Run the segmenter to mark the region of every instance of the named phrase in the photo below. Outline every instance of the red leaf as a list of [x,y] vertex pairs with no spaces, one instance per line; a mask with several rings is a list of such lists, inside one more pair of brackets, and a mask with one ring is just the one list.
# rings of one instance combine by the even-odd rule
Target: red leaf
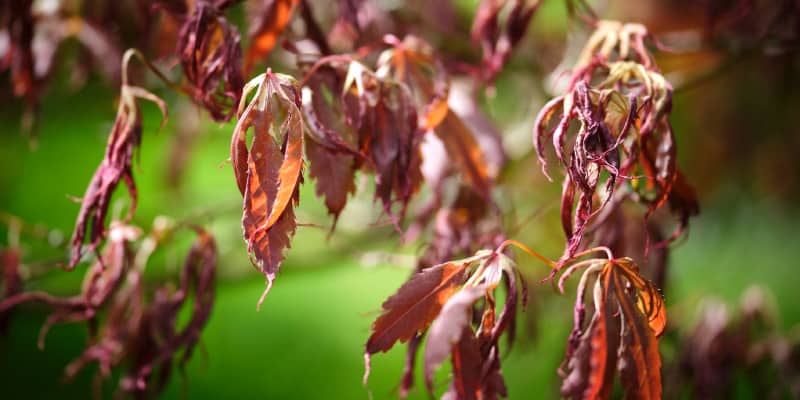
[[576,351],[568,350],[566,362],[568,371],[561,388],[562,395],[576,399],[605,399],[609,397],[613,383],[614,369],[618,370],[627,397],[639,399],[660,399],[662,394],[660,370],[661,364],[657,338],[663,331],[666,320],[664,303],[653,284],[640,277],[636,265],[629,259],[613,259],[590,267],[584,275],[579,286],[576,307],[576,327],[570,337],[570,349],[574,348],[575,332],[580,332],[583,315],[583,297],[589,275],[598,274],[594,284],[593,295],[595,312],[586,330],[580,337]]
[[[257,92],[249,105],[244,109],[234,130],[231,147],[231,157],[237,182],[244,196],[242,225],[245,239],[254,262],[268,278],[268,291],[284,258],[283,250],[290,247],[290,240],[296,229],[293,207],[299,202],[299,186],[302,182],[303,156],[303,122],[299,107],[300,100],[298,90],[292,78],[268,71],[249,83],[245,89],[245,93],[255,88]],[[246,140],[247,132],[252,126],[253,132],[252,146],[248,151]]]
[[465,270],[469,264],[470,259],[436,265],[414,275],[390,297],[383,304],[383,312],[372,325],[372,334],[366,343],[366,353],[371,354],[388,351],[397,341],[406,342],[419,332],[423,331],[436,317],[446,302],[463,282]]
[[127,218],[131,218],[136,208],[137,195],[132,166],[133,154],[141,142],[142,120],[137,99],[144,99],[154,102],[162,112],[162,126],[167,117],[166,105],[164,101],[142,88],[123,84],[121,88],[120,101],[115,122],[106,147],[105,157],[95,172],[84,194],[71,241],[71,257],[67,269],[75,268],[82,256],[81,250],[88,228],[89,238],[88,251],[94,251],[105,236],[105,221],[111,197],[122,179],[125,183],[132,198]]
[[[390,84],[382,84],[377,103],[362,122],[361,135],[368,144],[368,154],[375,168],[376,180],[375,197],[381,200],[385,213],[396,216],[396,222],[401,219],[412,196],[417,190],[421,182],[420,157],[419,145],[421,141],[421,132],[417,126],[417,115],[410,98],[410,94],[401,86]],[[400,203],[402,209],[396,214],[391,213],[393,203]]]
[[460,338],[452,347],[452,363],[453,381],[451,386],[455,391],[456,399],[461,400],[478,400],[481,387],[481,383],[483,362],[480,349],[480,344],[469,326],[464,326],[461,331]]
[[316,195],[323,197],[328,211],[334,218],[334,227],[339,215],[346,204],[347,196],[355,192],[354,176],[355,172],[353,156],[329,151],[312,140],[306,141],[306,154],[309,160],[309,173],[311,177],[316,179]]
[[[643,312],[635,301],[636,297],[626,292],[624,278],[630,277],[620,269],[612,268],[606,273],[611,275],[603,279],[612,280],[621,313],[622,327],[618,369],[623,387],[628,396],[639,399],[661,399],[662,390],[661,383],[661,362],[656,335],[662,332],[665,320],[662,313],[663,305],[656,311],[656,319],[648,321],[648,315]],[[636,287],[636,283],[630,282]],[[654,328],[659,330],[654,332]]]

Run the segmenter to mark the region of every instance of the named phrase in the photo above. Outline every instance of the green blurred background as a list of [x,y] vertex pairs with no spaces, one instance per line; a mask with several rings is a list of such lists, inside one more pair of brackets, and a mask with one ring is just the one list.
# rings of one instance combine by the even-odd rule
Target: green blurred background
[[[380,217],[370,198],[371,181],[367,176],[342,217],[336,234],[328,239],[326,228],[330,222],[310,183],[303,187],[298,221],[324,227],[300,227],[281,272],[260,313],[254,307],[264,287],[264,277],[250,266],[240,229],[240,199],[227,159],[231,125],[211,125],[201,110],[188,105],[172,107],[170,122],[157,132],[157,109],[147,104],[143,144],[135,172],[141,201],[134,222],[148,228],[157,215],[203,223],[217,236],[220,252],[217,300],[197,352],[185,370],[185,381],[176,373],[163,398],[367,399],[368,391],[361,383],[364,345],[370,325],[385,298],[396,290],[410,273],[419,245],[397,246],[393,230],[372,224]],[[688,238],[674,245],[666,292],[670,324],[680,330],[697,318],[699,307],[711,297],[733,305],[750,285],[762,285],[778,308],[780,329],[787,332],[800,321],[796,252],[800,247],[797,175],[798,128],[796,122],[798,98],[797,59],[750,58],[697,88],[675,95],[673,121],[685,174],[698,186],[703,213],[692,221]],[[81,196],[103,153],[115,110],[116,89],[96,80],[76,91],[55,78],[43,97],[38,144],[33,150],[29,138],[19,133],[21,106],[9,98],[0,99],[0,211],[47,228],[52,243],[61,243],[70,235],[79,206],[66,196]],[[82,351],[87,333],[82,325],[58,325],[50,331],[44,351],[38,351],[35,340],[48,309],[31,304],[15,312],[8,337],[0,338],[0,384],[4,398],[90,398],[92,369],[84,370],[73,383],[62,383],[63,367]],[[519,340],[502,361],[510,399],[557,397],[560,380],[556,373],[571,325],[572,295],[559,296],[548,284],[535,287],[535,300],[528,312],[534,321],[523,325]],[[496,95],[483,99],[486,112],[501,125],[509,148],[529,146],[529,127],[545,97],[540,88],[541,69],[554,67],[536,60],[536,50],[559,37],[564,14],[561,8],[546,7],[537,17],[524,49],[498,81]],[[557,256],[563,243],[556,207],[560,185],[546,182],[529,151],[516,156],[504,174],[498,195],[519,221],[534,212],[539,214],[515,238],[551,256]],[[26,290],[46,290],[65,295],[78,293],[85,265],[68,274],[57,269],[67,252],[42,240],[23,236],[23,261],[28,275]],[[395,398],[402,369],[404,346],[397,346],[388,354],[375,355],[368,387],[375,399]],[[149,280],[174,279],[186,245],[158,251],[148,269]],[[179,189],[170,184],[170,160],[175,158],[175,146],[191,147]],[[546,276],[546,268],[533,260],[521,257],[520,266],[533,279]],[[181,135],[181,128],[202,119],[196,134]],[[171,106],[181,102],[175,94],[159,91]],[[661,347],[667,363],[675,354],[674,345]],[[742,399],[753,396],[745,383],[737,393]],[[426,398],[424,389],[416,386],[410,397]],[[125,196],[116,196],[114,210],[125,207]],[[446,387],[446,371],[439,373],[438,389]],[[0,243],[4,243],[8,229],[1,227]]]

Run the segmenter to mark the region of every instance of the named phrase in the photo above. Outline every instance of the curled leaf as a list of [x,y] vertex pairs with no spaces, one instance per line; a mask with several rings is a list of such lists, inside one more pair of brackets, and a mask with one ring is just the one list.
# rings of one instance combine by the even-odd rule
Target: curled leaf
[[[449,354],[453,351],[453,347],[457,345],[461,351],[462,335],[474,336],[470,324],[472,307],[477,300],[486,294],[486,285],[465,287],[449,299],[431,325],[425,347],[425,377],[427,386],[432,390],[432,380],[434,372]],[[464,339],[465,352],[469,347],[470,339]],[[464,352],[458,351],[452,354],[456,357]],[[476,384],[466,383],[470,386],[477,386]],[[454,359],[454,366],[459,363]]]
[[[251,80],[245,88],[245,96],[255,88],[255,95],[249,104],[244,108],[244,97],[240,106],[241,111],[233,133],[231,148],[231,158],[237,183],[244,197],[242,222],[244,235],[252,261],[267,276],[268,286],[264,294],[269,290],[284,258],[283,251],[290,246],[290,240],[297,228],[293,210],[299,200],[299,186],[302,182],[303,156],[303,121],[300,109],[300,93],[292,77],[268,71]],[[253,131],[251,143],[248,148],[247,135],[251,127]]]
[[[480,46],[483,53],[482,78],[486,81],[490,82],[494,80],[510,57],[513,49],[522,39],[533,17],[541,2],[538,0],[531,2],[524,0],[514,0],[509,10],[507,0],[482,0],[480,4],[474,18],[471,30],[471,37],[473,42]],[[504,22],[501,18],[505,18]]]
[[[575,311],[575,327],[571,335],[564,364],[567,369],[562,387],[562,394],[568,398],[583,399],[608,398],[613,384],[614,370],[618,370],[626,394],[634,398],[651,399],[661,398],[661,359],[658,349],[658,338],[663,332],[666,322],[664,302],[654,285],[640,276],[636,265],[628,258],[595,262],[584,274],[579,285]],[[592,276],[596,276],[592,292],[594,313],[587,327],[583,329],[584,309],[583,296]]]
[[[95,172],[82,199],[82,204],[77,219],[71,242],[71,257],[67,269],[73,269],[82,258],[82,246],[86,240],[85,235],[89,234],[88,251],[93,253],[105,236],[105,222],[111,197],[121,180],[125,183],[131,198],[131,205],[127,214],[129,220],[136,208],[137,194],[132,167],[133,154],[141,142],[142,120],[138,99],[143,99],[156,103],[162,114],[162,126],[167,117],[166,103],[158,97],[142,88],[129,85],[124,80],[120,93],[120,100],[115,121],[107,145],[104,158]],[[123,61],[123,69],[132,55],[129,51]]]
[[180,31],[177,49],[185,76],[191,85],[190,93],[197,102],[206,108],[215,121],[228,121],[233,115],[235,106],[239,100],[243,83],[241,68],[241,60],[242,54],[238,30],[226,20],[217,6],[209,0],[197,0],[194,4]]

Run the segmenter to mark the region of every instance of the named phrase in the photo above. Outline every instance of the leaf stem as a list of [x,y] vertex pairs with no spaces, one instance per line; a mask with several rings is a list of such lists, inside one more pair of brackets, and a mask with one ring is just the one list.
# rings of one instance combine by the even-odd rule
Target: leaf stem
[[512,239],[508,239],[502,242],[495,252],[496,253],[501,253],[504,249],[510,245],[512,245],[524,251],[530,255],[540,260],[550,266],[554,268],[556,267],[557,263],[554,261],[531,249],[520,242]]
[[157,76],[161,80],[170,88],[182,94],[191,95],[183,87],[173,82],[149,61],[144,56],[138,49],[130,48],[123,54],[121,79],[123,86],[128,86],[128,67],[131,58],[135,56]]

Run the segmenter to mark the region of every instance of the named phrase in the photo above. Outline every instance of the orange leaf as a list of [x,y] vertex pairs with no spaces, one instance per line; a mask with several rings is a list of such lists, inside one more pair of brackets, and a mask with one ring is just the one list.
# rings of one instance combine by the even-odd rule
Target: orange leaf
[[487,170],[482,151],[472,133],[458,116],[449,110],[435,131],[444,144],[449,156],[453,158],[464,178],[484,199],[490,199],[491,179]]
[[[614,379],[614,370],[618,370],[622,384],[628,398],[645,399],[660,399],[662,392],[660,371],[661,365],[657,336],[662,332],[666,321],[664,303],[654,285],[640,276],[636,265],[628,258],[610,260],[601,266],[597,265],[588,269],[581,280],[576,308],[576,330],[580,334],[580,323],[583,317],[583,294],[588,275],[598,274],[594,284],[593,296],[595,312],[574,353],[568,351],[567,372],[561,390],[563,396],[574,399],[607,399],[610,395]],[[574,346],[571,337],[570,346]]]
[[[245,87],[243,101],[251,90],[256,89],[254,97],[241,114],[234,130],[231,146],[231,157],[238,186],[244,197],[242,222],[245,239],[254,262],[267,277],[269,288],[283,260],[283,250],[290,247],[290,241],[296,230],[296,225],[293,208],[299,200],[299,186],[302,182],[303,121],[299,108],[299,93],[293,78],[268,71],[253,80]],[[247,131],[253,127],[251,148],[247,148]]]
[[271,1],[267,1],[261,16],[256,22],[254,28],[251,28],[251,43],[246,54],[244,69],[247,75],[256,61],[265,59],[270,53],[276,44],[279,37],[285,29],[299,1],[300,0],[275,0]]
[[[618,367],[623,387],[629,397],[639,399],[661,399],[662,392],[660,371],[661,367],[661,362],[656,335],[648,322],[648,318],[636,304],[633,296],[625,290],[626,286],[623,279],[629,277],[622,268],[611,267],[603,272],[613,283],[621,314],[622,328]],[[635,281],[629,281],[636,289],[642,289]]]

